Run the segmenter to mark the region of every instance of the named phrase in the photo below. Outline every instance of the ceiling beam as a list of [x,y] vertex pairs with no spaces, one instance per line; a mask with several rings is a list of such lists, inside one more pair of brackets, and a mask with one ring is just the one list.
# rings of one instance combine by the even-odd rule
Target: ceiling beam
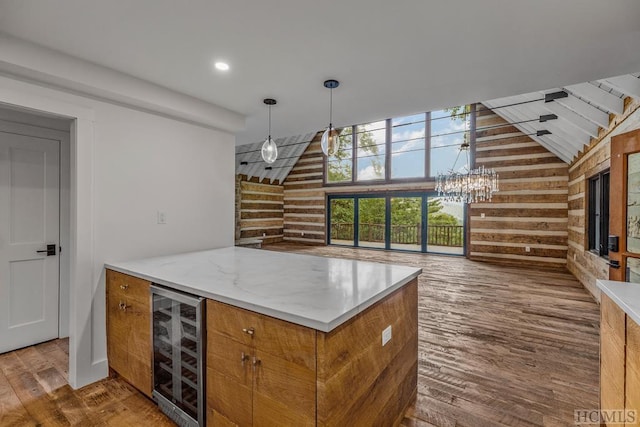
[[628,96],[631,96],[636,98],[640,98],[640,79],[631,75],[624,75],[622,76],[614,77],[601,80],[603,83],[623,93]]
[[[536,121],[529,124],[536,130],[548,129],[553,134],[556,139],[560,139],[564,144],[572,147],[577,152],[581,151],[584,145],[590,143],[590,137],[570,127],[565,127],[558,125],[558,120],[554,120],[542,123]],[[534,118],[540,115],[540,109],[533,104],[524,104],[509,108],[511,108],[518,112],[518,116],[524,118],[524,120]]]
[[565,107],[570,109],[580,115],[599,126],[606,129],[609,125],[609,118],[608,114],[570,94],[567,98],[560,99],[553,101]]
[[[522,121],[522,118],[507,108],[500,108],[494,111],[494,112],[512,124],[522,132],[529,135],[530,138],[538,143],[566,163],[570,163],[575,155],[565,146],[551,137],[539,137],[535,135],[536,129],[527,123],[513,124]],[[486,102],[485,105],[490,108],[494,105],[497,106],[507,104],[502,102],[498,103],[490,102]]]
[[582,98],[586,99],[592,103],[597,105],[604,110],[610,112],[608,113],[622,114],[624,109],[623,100],[605,91],[590,83],[583,83],[575,85],[568,86],[565,88],[574,94]]
[[598,137],[598,125],[586,119],[572,110],[564,106],[558,102],[543,103],[544,108],[558,116],[560,121],[561,119],[576,129],[590,137]]

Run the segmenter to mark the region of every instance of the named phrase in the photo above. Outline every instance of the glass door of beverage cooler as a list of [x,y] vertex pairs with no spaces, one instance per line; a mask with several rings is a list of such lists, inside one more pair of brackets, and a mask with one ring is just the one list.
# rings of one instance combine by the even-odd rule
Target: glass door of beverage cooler
[[153,397],[158,401],[159,407],[180,426],[204,426],[204,368],[203,364],[202,307],[203,298],[197,297],[158,287],[155,284],[152,288],[153,302],[153,341],[154,359],[153,368],[154,384]]

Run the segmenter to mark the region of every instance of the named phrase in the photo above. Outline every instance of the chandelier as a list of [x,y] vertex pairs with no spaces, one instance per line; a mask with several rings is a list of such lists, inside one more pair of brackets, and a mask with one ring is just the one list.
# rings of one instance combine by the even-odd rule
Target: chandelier
[[[465,141],[462,143],[455,161],[450,171],[446,174],[440,173],[437,178],[436,185],[438,196],[449,202],[456,202],[471,203],[487,201],[491,201],[493,193],[498,192],[498,175],[494,169],[488,169],[483,166],[473,169],[469,169],[469,143]],[[467,172],[460,172],[454,171],[462,150],[466,152],[467,162]]]

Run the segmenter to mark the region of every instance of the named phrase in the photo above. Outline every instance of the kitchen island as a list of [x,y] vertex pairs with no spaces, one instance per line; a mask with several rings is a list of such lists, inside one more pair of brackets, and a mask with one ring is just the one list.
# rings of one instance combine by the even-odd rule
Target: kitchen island
[[[149,288],[151,283],[206,298],[206,425],[396,425],[416,391],[417,373],[417,278],[420,268],[232,247],[135,261],[107,264],[108,355],[110,367],[149,396],[151,387],[150,308]],[[128,310],[129,320],[122,321]]]

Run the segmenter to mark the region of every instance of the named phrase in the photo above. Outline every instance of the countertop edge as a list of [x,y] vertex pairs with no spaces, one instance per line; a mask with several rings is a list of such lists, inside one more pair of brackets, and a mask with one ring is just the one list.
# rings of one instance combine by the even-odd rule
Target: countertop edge
[[211,299],[216,301],[252,311],[278,319],[314,329],[323,332],[328,333],[394,292],[407,284],[419,276],[422,272],[422,268],[414,267],[418,270],[395,284],[389,287],[334,319],[328,322],[323,322],[274,309],[257,305],[244,301],[231,298],[190,287],[186,285],[169,281],[113,265],[109,263],[104,263],[105,269],[111,270],[136,277],[177,290]]
[[614,287],[630,286],[635,288],[640,296],[640,284],[635,283],[611,281],[612,280],[602,280],[598,279],[596,282],[596,286],[610,298],[629,316],[637,323],[640,324],[640,311],[632,306],[624,299],[620,296]]

